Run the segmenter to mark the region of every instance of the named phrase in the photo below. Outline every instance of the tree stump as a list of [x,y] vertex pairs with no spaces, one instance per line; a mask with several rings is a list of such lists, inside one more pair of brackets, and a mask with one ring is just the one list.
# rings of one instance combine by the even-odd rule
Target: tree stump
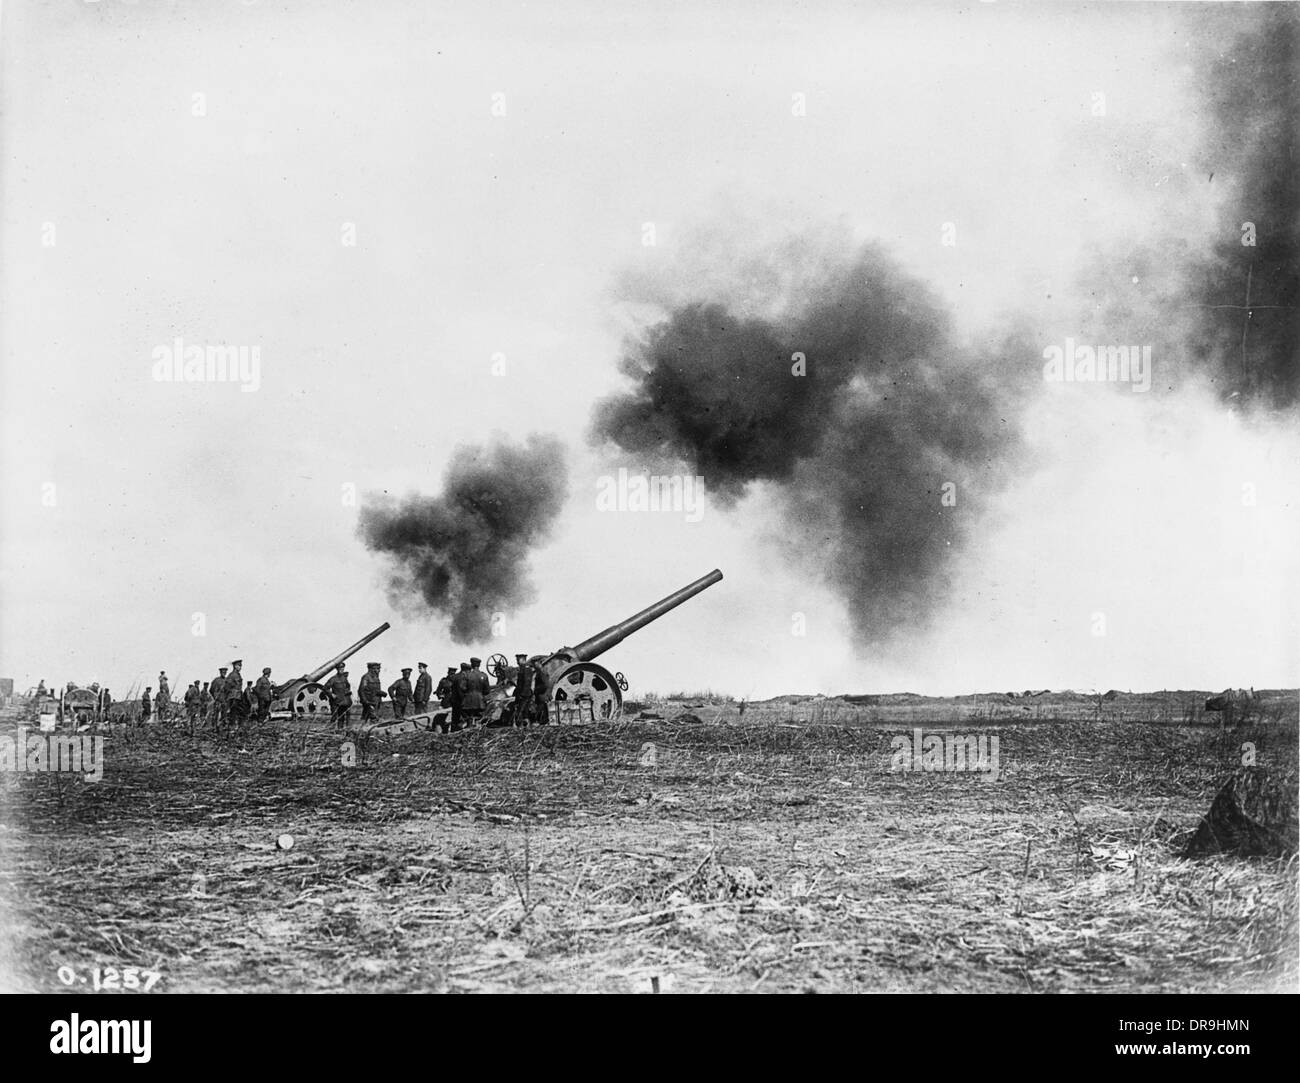
[[1252,857],[1285,857],[1297,853],[1298,822],[1296,793],[1293,781],[1270,775],[1264,767],[1239,767],[1220,790],[1183,853],[1184,858],[1198,857],[1221,853]]

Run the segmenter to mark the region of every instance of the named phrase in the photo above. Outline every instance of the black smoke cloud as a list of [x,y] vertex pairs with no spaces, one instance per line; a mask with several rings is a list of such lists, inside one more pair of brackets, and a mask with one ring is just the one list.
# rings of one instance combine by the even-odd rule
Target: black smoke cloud
[[[1210,43],[1197,80],[1204,138],[1186,156],[1202,165],[1199,176],[1227,191],[1213,237],[1159,235],[1159,224],[1130,251],[1102,252],[1063,305],[1079,318],[1045,335],[1014,324],[995,342],[959,344],[945,308],[925,285],[902,272],[879,247],[865,247],[846,260],[839,240],[786,238],[755,259],[727,249],[728,229],[703,237],[713,268],[699,277],[693,298],[678,280],[631,284],[628,300],[653,304],[667,315],[628,347],[619,366],[632,387],[596,405],[593,441],[616,445],[645,464],[675,458],[703,476],[711,494],[728,505],[753,488],[767,488],[782,513],[783,541],[793,559],[819,570],[845,602],[859,643],[871,648],[924,625],[946,602],[989,502],[1025,465],[1020,424],[1029,401],[1042,390],[1042,346],[1072,332],[1083,341],[1156,342],[1161,393],[1177,392],[1202,378],[1258,410],[1293,407],[1300,392],[1300,166],[1296,161],[1298,8],[1271,4],[1261,11],[1237,8],[1196,14],[1199,41]],[[1225,306],[1244,304],[1249,273],[1252,309],[1242,351],[1244,311]],[[1256,224],[1256,246],[1241,244],[1244,221]],[[806,357],[807,376],[790,375],[795,353]],[[955,492],[955,507],[940,499]]]
[[528,557],[534,547],[547,539],[566,498],[567,468],[563,447],[557,438],[533,434],[520,446],[498,441],[486,447],[462,446],[452,454],[440,496],[410,495],[399,501],[387,496],[370,497],[361,512],[358,532],[368,548],[392,559],[387,593],[394,606],[413,613],[433,612],[447,619],[452,640],[463,645],[487,641],[494,612],[509,612],[534,600],[534,589],[529,578]]
[[[1297,125],[1300,119],[1300,11],[1292,4],[1265,5],[1250,13],[1258,24],[1235,34],[1221,25],[1218,40],[1226,42],[1210,55],[1198,83],[1209,125],[1201,157],[1206,182],[1229,188],[1211,257],[1194,268],[1190,293],[1200,317],[1190,343],[1194,356],[1227,396],[1237,395],[1260,407],[1285,408],[1300,399],[1300,162],[1297,158]],[[1243,245],[1242,223],[1255,224],[1255,246]],[[1225,306],[1244,306],[1249,277],[1251,312]]]
[[[633,387],[596,405],[591,436],[644,459],[674,457],[702,476],[711,495],[731,504],[755,484],[766,483],[776,495],[791,552],[820,568],[846,602],[858,641],[869,646],[885,643],[900,629],[923,626],[950,584],[955,559],[968,541],[985,501],[1006,480],[1019,440],[1018,412],[1040,369],[1023,361],[1036,354],[1028,343],[964,347],[955,340],[949,315],[925,284],[901,271],[880,248],[867,246],[845,259],[827,254],[804,312],[776,316],[740,311],[754,306],[717,300],[678,305],[627,350],[620,366]],[[787,258],[788,252],[773,250],[772,261]]]

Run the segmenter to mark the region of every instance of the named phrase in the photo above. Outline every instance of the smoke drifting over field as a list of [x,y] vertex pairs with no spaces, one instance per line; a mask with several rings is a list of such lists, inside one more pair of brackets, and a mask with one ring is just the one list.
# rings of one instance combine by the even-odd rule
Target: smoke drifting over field
[[[1090,462],[1089,447],[1112,447],[1117,429],[1106,413],[1134,408],[1129,387],[1048,388],[1043,381],[1043,346],[1076,334],[1081,342],[1155,343],[1157,371],[1152,401],[1172,397],[1191,432],[1210,432],[1220,408],[1202,390],[1209,383],[1225,401],[1246,402],[1256,425],[1273,433],[1300,393],[1300,171],[1295,164],[1297,12],[1262,12],[1248,34],[1211,29],[1204,40],[1215,42],[1197,77],[1204,125],[1201,146],[1177,149],[1186,161],[1167,163],[1174,187],[1133,185],[1132,199],[1148,213],[1152,231],[1128,247],[1098,254],[1032,332],[1014,325],[998,338],[972,344],[959,340],[944,303],[876,246],[854,247],[835,234],[789,238],[756,250],[745,229],[716,228],[695,238],[681,266],[624,283],[623,298],[661,314],[625,348],[619,368],[632,385],[596,405],[591,433],[594,443],[615,445],[646,464],[675,459],[702,476],[716,503],[730,504],[749,491],[765,491],[781,513],[783,543],[840,595],[860,646],[873,647],[920,629],[951,600],[959,572],[980,565],[986,512],[1021,513],[1005,496],[1009,484],[1028,468],[1060,471],[1050,510],[1090,523],[1101,505],[1066,506]],[[1165,464],[1164,437],[1127,426],[1129,467],[1116,481],[1115,500]],[[1162,200],[1216,200],[1213,232],[1196,238],[1160,231]],[[1073,449],[1051,434],[1030,450],[1024,446],[1032,401],[1071,435]],[[1044,553],[1035,560],[1046,582],[1067,582],[1081,571]],[[1152,534],[1173,511],[1147,496]],[[1194,502],[1212,507],[1222,496],[1207,483]],[[1091,609],[1111,604],[1107,584],[1098,581]],[[1255,246],[1242,245],[1243,222],[1254,223]],[[1086,138],[1113,141],[1119,129],[1097,129]],[[1152,426],[1167,424],[1168,411],[1152,409]],[[1249,272],[1251,312],[1221,306],[1244,306]],[[1032,461],[1050,445],[1054,462]]]
[[533,434],[520,446],[499,441],[487,447],[463,446],[456,450],[448,467],[441,496],[409,495],[400,501],[385,496],[371,498],[361,512],[358,531],[368,548],[393,559],[388,598],[397,607],[413,613],[432,612],[447,619],[452,640],[465,645],[489,639],[494,612],[509,612],[533,600],[534,589],[529,578],[528,557],[533,548],[548,538],[566,496],[567,470],[563,447],[557,438]]
[[[634,387],[597,404],[592,437],[636,454],[680,459],[704,477],[710,492],[729,504],[754,483],[770,483],[788,527],[790,544],[804,556],[818,551],[826,576],[846,601],[857,638],[868,645],[886,641],[899,626],[915,626],[932,607],[928,603],[945,585],[954,558],[966,542],[986,495],[1000,486],[1019,435],[1015,416],[1036,369],[1006,364],[998,343],[964,349],[954,338],[948,314],[926,286],[903,272],[878,248],[833,249],[818,241],[792,249],[788,244],[743,267],[730,298],[677,306],[628,351],[620,366]],[[817,298],[798,311],[770,315],[799,295]],[[793,261],[801,269],[802,285],[782,277]],[[742,292],[757,281],[762,298]]]
[[[1292,5],[1278,4],[1259,12],[1260,28],[1236,36],[1210,59],[1199,81],[1211,124],[1203,153],[1204,166],[1215,183],[1226,184],[1230,190],[1212,257],[1195,268],[1190,284],[1202,316],[1191,346],[1199,365],[1210,370],[1221,388],[1266,407],[1290,407],[1300,398],[1300,163],[1297,159],[1297,119],[1300,115],[1299,47],[1300,15]],[[1253,223],[1254,244],[1243,244],[1246,222]],[[1251,312],[1215,306],[1245,306],[1248,281]]]

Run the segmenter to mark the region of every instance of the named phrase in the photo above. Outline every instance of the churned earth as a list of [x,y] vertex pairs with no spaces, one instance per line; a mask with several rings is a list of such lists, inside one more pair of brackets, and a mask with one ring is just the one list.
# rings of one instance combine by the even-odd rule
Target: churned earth
[[[1296,778],[1295,692],[1277,693],[1249,724],[1226,730],[1199,709],[1204,692],[1149,696],[922,699],[918,697],[786,698],[764,704],[660,703],[653,717],[607,725],[345,739],[321,726],[277,722],[236,737],[162,727],[121,729],[107,735],[102,781],[49,773],[3,773],[0,783],[0,977],[11,991],[87,990],[81,980],[156,973],[151,994],[185,991],[1146,991],[1297,990],[1295,862],[1177,856],[1246,746],[1259,764]],[[916,732],[982,740],[982,761],[927,771],[910,750]]]

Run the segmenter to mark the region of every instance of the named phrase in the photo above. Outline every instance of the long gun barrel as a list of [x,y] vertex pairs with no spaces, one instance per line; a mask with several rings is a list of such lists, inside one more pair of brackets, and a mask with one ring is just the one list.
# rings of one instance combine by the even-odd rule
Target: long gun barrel
[[318,682],[333,668],[353,655],[384,632],[389,629],[390,623],[386,622],[325,663],[306,674],[300,680],[310,683]]
[[723,579],[722,571],[715,569],[703,577],[669,595],[636,614],[583,641],[569,651],[575,660],[581,662],[591,661],[612,648],[626,638],[664,615],[671,610]]

